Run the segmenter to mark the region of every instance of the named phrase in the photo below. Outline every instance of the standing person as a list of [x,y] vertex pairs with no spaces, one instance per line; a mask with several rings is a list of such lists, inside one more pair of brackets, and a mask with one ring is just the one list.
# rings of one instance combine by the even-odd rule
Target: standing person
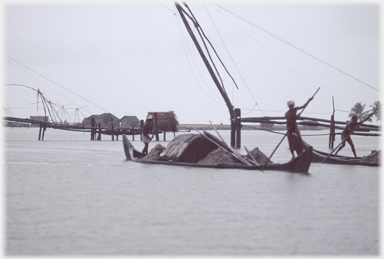
[[336,156],[341,149],[345,147],[345,142],[347,141],[351,147],[353,153],[356,159],[357,158],[358,158],[356,154],[355,148],[352,140],[350,136],[350,134],[354,132],[358,127],[355,130],[355,128],[359,123],[357,122],[358,120],[357,116],[353,116],[351,122],[348,122],[341,135],[342,143],[338,150],[336,151],[335,156]]
[[151,139],[149,136],[149,134],[153,127],[153,122],[152,115],[148,115],[147,119],[143,127],[142,132],[142,141],[144,144],[145,145],[143,150],[142,151],[143,155],[146,155],[148,152],[148,146]]
[[304,109],[313,98],[312,96],[304,105],[299,107],[295,107],[295,103],[291,100],[287,102],[287,107],[288,105],[289,109],[285,114],[285,115],[287,122],[287,130],[288,130],[287,134],[289,145],[290,150],[292,155],[292,159],[296,158],[295,157],[294,152],[293,139],[293,135],[291,134],[295,133],[298,137],[302,148],[303,153],[305,150],[304,145],[301,136],[300,131],[296,123],[296,121],[299,115],[296,114],[298,110]]

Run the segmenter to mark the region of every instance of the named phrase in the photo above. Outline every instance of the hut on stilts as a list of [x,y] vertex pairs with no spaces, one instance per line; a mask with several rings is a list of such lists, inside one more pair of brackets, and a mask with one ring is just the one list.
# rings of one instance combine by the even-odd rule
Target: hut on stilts
[[[166,138],[166,132],[173,132],[174,134],[178,131],[178,127],[179,123],[176,115],[173,111],[169,111],[167,112],[148,112],[148,116],[151,115],[153,119],[153,128],[152,132],[156,137],[156,141],[159,141],[159,133],[163,133],[163,138],[165,142]],[[143,120],[142,122],[142,127],[143,125]]]

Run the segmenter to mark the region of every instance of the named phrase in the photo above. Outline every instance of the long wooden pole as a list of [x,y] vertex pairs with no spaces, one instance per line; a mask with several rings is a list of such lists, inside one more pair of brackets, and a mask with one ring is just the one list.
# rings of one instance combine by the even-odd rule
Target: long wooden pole
[[331,116],[330,127],[329,144],[329,148],[334,148],[335,132],[335,119],[334,121],[335,111],[334,98],[332,95],[333,110],[333,114]]
[[[185,12],[188,15],[182,7],[177,3],[175,3],[175,5],[189,34],[195,45],[201,57],[213,80],[224,100],[226,104],[230,114],[231,121],[236,117],[235,114],[232,103],[230,102],[229,98],[216,76],[210,64],[198,42],[184,15]],[[195,21],[192,17],[188,16],[193,22],[196,26],[198,25],[197,21]]]
[[[211,58],[211,63],[208,60],[202,49],[191,28],[185,16],[186,16],[192,21],[201,37],[200,31],[203,32],[201,27],[193,15],[187,4],[185,2],[184,4],[188,9],[191,14],[190,16],[179,4],[175,2],[175,5],[189,34],[197,49],[207,69],[225,102],[227,107],[230,114],[231,128],[231,145],[235,146],[240,148],[240,142],[241,136],[240,138],[241,131],[240,133],[240,128],[236,122],[237,118],[236,113],[232,104],[224,88],[223,83],[219,81],[211,65],[212,64],[216,68],[214,63]],[[236,139],[235,133],[238,133],[237,143],[235,143],[235,137]],[[201,39],[205,46],[205,42],[202,37]],[[208,49],[206,51],[209,57],[210,57]]]
[[351,132],[343,139],[342,138],[342,142],[337,145],[336,148],[333,149],[329,154],[322,162],[323,163],[331,156],[333,152],[339,148],[351,134],[353,134],[356,129],[358,128],[374,114],[381,106],[379,106],[379,107],[375,109],[372,113],[357,125],[353,128]]
[[252,160],[254,164],[260,166],[260,165],[256,160],[253,155],[246,147],[245,145],[244,148]]
[[[285,134],[281,140],[273,151],[272,153],[266,162],[263,166],[261,170],[263,170],[265,167],[269,162],[275,152],[280,145],[283,141],[287,135],[292,129],[293,131],[292,126]],[[312,99],[314,98],[314,97],[320,89],[320,87],[319,87],[314,94],[308,101],[308,102]],[[305,106],[303,109],[298,115],[296,119],[300,117],[300,116],[303,112],[307,106]],[[310,103],[306,104],[308,105]]]

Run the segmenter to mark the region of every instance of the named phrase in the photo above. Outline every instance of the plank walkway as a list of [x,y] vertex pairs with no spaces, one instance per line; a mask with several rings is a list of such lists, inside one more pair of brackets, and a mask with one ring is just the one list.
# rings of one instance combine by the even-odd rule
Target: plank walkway
[[[45,122],[24,118],[8,117],[4,117],[3,120],[9,122],[14,123],[25,126],[25,125],[29,125],[29,127],[40,127],[40,129],[44,129],[44,132],[48,128],[63,130],[72,131],[83,132],[87,132],[92,133],[92,129],[96,134],[100,134],[112,136],[112,141],[114,136],[118,137],[118,136],[123,134],[130,135],[134,138],[134,135],[141,135],[141,129],[137,129],[131,128],[132,129],[124,128],[106,129],[106,128],[86,127],[82,125],[65,124],[57,123]],[[39,139],[40,141],[41,132],[39,134]]]

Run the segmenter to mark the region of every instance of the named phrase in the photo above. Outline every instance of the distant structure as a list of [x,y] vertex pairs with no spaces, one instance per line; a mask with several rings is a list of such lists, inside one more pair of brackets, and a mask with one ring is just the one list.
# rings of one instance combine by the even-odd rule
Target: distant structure
[[171,132],[177,132],[179,123],[178,123],[176,115],[173,111],[170,111],[166,112],[148,112],[148,115],[152,115],[154,119],[154,127],[158,130],[156,131]]
[[140,128],[140,123],[139,119],[135,116],[125,116],[120,119],[120,128],[132,128],[132,127],[136,128]]
[[43,122],[47,122],[49,121],[49,117],[47,116],[30,116],[30,120],[34,120]]
[[[177,118],[174,112],[172,111],[168,111],[170,112],[148,112],[148,115],[152,115],[153,121],[153,128],[152,132],[156,137],[156,141],[159,141],[159,132],[163,132],[164,136],[164,142],[166,139],[166,132],[173,132],[174,134],[178,131],[178,127],[179,123],[178,124]],[[143,121],[141,121],[141,129],[143,126]]]
[[112,122],[113,124],[113,128],[116,129],[123,128],[127,128],[131,129],[132,127],[136,128],[140,128],[140,120],[135,116],[124,116],[120,119],[110,113],[102,113],[104,114],[96,115],[92,115],[88,117],[83,119],[82,124],[86,127],[91,127],[92,119],[93,118],[95,119],[96,125],[100,124],[101,128],[106,128],[111,129],[112,127]]
[[96,115],[92,115],[88,117],[83,119],[82,123],[84,127],[91,127],[92,117],[94,117],[96,122],[96,126],[100,124],[101,128],[111,128],[112,126],[112,122],[114,128],[118,128],[120,124],[120,120],[115,116],[110,113],[102,113],[104,114]]
[[[49,122],[49,117],[47,116],[30,116],[30,120],[33,120],[43,122]],[[33,126],[38,126],[42,123],[33,123],[32,121],[31,126],[35,127]]]

